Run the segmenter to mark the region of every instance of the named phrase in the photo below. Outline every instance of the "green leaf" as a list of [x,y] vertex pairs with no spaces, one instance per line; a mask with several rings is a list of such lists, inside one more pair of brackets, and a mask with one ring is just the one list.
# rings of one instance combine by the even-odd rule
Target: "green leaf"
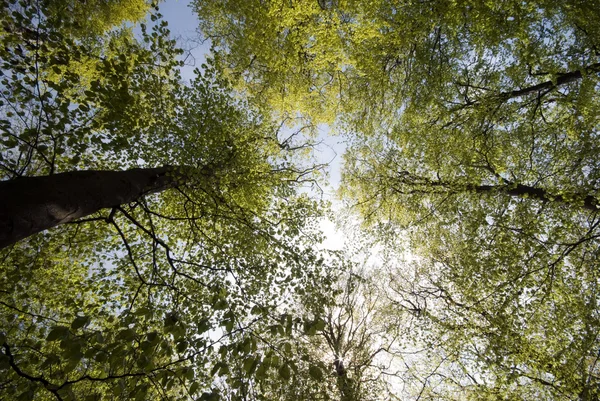
[[267,368],[268,368],[267,361],[263,361],[262,363],[258,364],[258,366],[256,369],[255,375],[257,379],[261,380],[265,378],[266,378]]
[[34,391],[33,389],[29,389],[24,392],[18,395],[16,399],[18,401],[30,401],[34,399]]
[[223,310],[227,309],[228,305],[227,301],[224,299],[219,299],[215,304],[213,307],[215,310]]
[[72,330],[76,330],[83,327],[89,322],[89,318],[85,316],[79,316],[75,318],[71,324],[71,328]]
[[69,328],[64,326],[55,326],[55,327],[51,329],[51,330],[46,338],[47,341],[53,341],[62,340],[68,338],[69,332]]
[[98,362],[103,363],[101,362],[105,362],[108,358],[108,356],[104,351],[103,353],[102,351],[97,354],[96,355],[94,359]]
[[325,321],[318,319],[314,326],[316,331],[318,332],[324,330],[326,326],[326,325]]
[[200,398],[200,401],[218,401],[220,400],[220,396],[218,392],[214,391],[209,393],[208,392],[204,392]]
[[288,380],[291,378],[291,372],[290,368],[288,364],[284,363],[279,369],[278,371],[280,376],[285,380],[287,381]]
[[228,333],[232,331],[235,324],[235,322],[233,318],[226,318],[222,323]]
[[223,362],[217,362],[213,367],[211,371],[211,376],[215,376],[217,373],[222,371],[223,370],[228,368],[226,364]]
[[134,339],[136,335],[135,331],[132,329],[124,329],[119,332],[116,338],[125,341],[130,341]]
[[147,399],[148,388],[148,384],[145,383],[140,386],[137,389],[135,393],[135,400],[138,401],[143,401]]
[[323,378],[323,374],[322,370],[318,367],[314,365],[311,365],[309,368],[309,375],[315,379],[318,380],[322,380]]
[[188,342],[184,340],[179,342],[178,343],[176,347],[176,348],[179,353],[183,353],[187,348],[188,346]]
[[244,360],[243,367],[245,371],[248,375],[251,375],[255,371],[258,364],[258,362],[256,358],[253,357],[249,357]]
[[151,331],[153,332],[149,332],[146,336],[147,340],[152,343],[156,343],[159,339],[158,333],[155,331]]
[[275,367],[279,366],[280,364],[280,357],[276,354],[272,354],[270,358],[270,366]]
[[82,347],[80,343],[76,342],[68,342],[67,347],[64,351],[63,353],[63,357],[75,363],[77,363],[83,358]]

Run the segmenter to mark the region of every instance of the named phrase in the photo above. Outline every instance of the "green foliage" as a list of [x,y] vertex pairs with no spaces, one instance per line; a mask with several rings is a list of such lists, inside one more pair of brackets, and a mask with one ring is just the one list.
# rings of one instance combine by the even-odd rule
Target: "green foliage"
[[[212,40],[215,52],[190,85],[180,83],[178,50],[159,14],[153,13],[138,40],[123,23],[141,19],[150,6],[143,2],[12,1],[0,7],[0,178],[9,180],[75,170],[170,166],[178,185],[26,239],[0,252],[0,398],[14,399],[151,399],[250,400],[378,399],[385,395],[419,399],[598,399],[598,254],[600,221],[597,212],[600,169],[598,162],[600,7],[593,2],[385,1],[244,1],[194,2],[204,36]],[[349,138],[340,195],[358,211],[369,239],[354,237],[355,245],[381,251],[377,271],[356,273],[351,255],[323,255],[315,247],[322,239],[316,228],[324,206],[298,189],[314,179],[315,168],[301,158],[310,146],[293,134],[286,138],[271,117],[330,123]]]
[[240,90],[284,113],[303,113],[311,121],[336,123],[336,128],[347,133],[350,147],[345,157],[341,195],[361,213],[365,226],[396,258],[408,249],[414,262],[395,270],[389,279],[396,289],[392,298],[401,308],[389,316],[404,316],[407,311],[415,316],[414,345],[428,350],[425,364],[406,363],[406,391],[421,399],[597,399],[598,299],[597,253],[599,231],[597,210],[600,172],[598,160],[599,61],[598,3],[590,2],[390,1],[311,1],[233,2],[195,2],[203,33],[214,40],[218,64]]
[[515,2],[496,4],[474,1],[452,3],[443,1],[398,3],[385,1],[360,2],[356,1],[324,2],[307,1],[241,2],[232,0],[225,2],[196,2],[196,9],[200,17],[200,28],[212,41],[218,51],[220,64],[238,85],[260,101],[270,103],[278,110],[286,112],[302,111],[317,121],[349,120],[369,127],[387,127],[401,114],[411,110],[415,116],[424,116],[425,110],[468,98],[475,100],[482,95],[516,89],[518,85],[535,83],[539,76],[551,77],[562,72],[580,69],[594,62],[593,50],[600,37],[594,21],[597,9],[580,3],[545,1],[534,5]]
[[112,26],[134,16],[136,3],[52,3],[72,10],[69,25],[62,13],[30,1],[2,5],[1,81],[0,178],[15,181],[24,176],[41,176],[74,170],[109,169],[173,165],[179,184],[167,191],[149,195],[41,233],[0,251],[0,398],[36,400],[125,399],[148,400],[221,399],[214,382],[234,371],[223,362],[227,357],[235,361],[253,360],[244,372],[245,380],[266,378],[272,371],[291,379],[293,370],[274,354],[257,354],[257,336],[264,331],[282,343],[286,333],[281,322],[271,321],[281,302],[294,304],[300,288],[305,296],[328,288],[332,281],[323,268],[323,259],[312,245],[321,239],[315,225],[323,206],[298,190],[302,184],[312,179],[312,169],[298,154],[282,145],[278,128],[267,115],[234,97],[228,83],[209,61],[188,86],[180,82],[178,57],[181,53],[158,14],[152,14],[153,28],[141,27],[142,37],[137,40],[128,28],[118,29]]
[[47,17],[56,26],[79,38],[84,37],[92,37],[96,35],[102,34],[109,30],[126,22],[135,22],[144,18],[149,10],[151,4],[144,0],[120,0],[107,2],[100,0],[94,0],[82,2],[70,0],[52,0],[50,1],[44,1],[42,6]]

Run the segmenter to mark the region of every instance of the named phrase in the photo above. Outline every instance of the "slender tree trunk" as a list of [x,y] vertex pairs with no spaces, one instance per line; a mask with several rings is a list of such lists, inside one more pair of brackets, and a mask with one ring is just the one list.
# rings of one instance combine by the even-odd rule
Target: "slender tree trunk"
[[[517,97],[524,96],[544,90],[549,90],[568,83],[576,81],[583,78],[583,74],[581,70],[577,70],[559,74],[558,74],[555,81],[548,81],[532,86],[516,90],[501,93],[500,97],[506,100]],[[600,72],[600,63],[596,63],[588,66],[583,69],[587,74]]]
[[337,386],[339,391],[340,397],[340,401],[354,401],[358,399],[358,394],[355,394],[355,392],[353,380],[346,375],[346,371],[342,375],[338,375],[337,380]]
[[[457,183],[443,181],[433,180],[404,171],[398,174],[399,187],[392,187],[396,192],[402,194],[414,194],[419,193],[426,194],[435,192],[444,193],[477,192],[475,193],[495,193],[508,195],[514,197],[533,199],[540,200],[546,202],[556,202],[591,211],[600,211],[600,202],[597,196],[572,192],[559,194],[555,194],[543,188],[537,187],[506,181],[502,184],[494,185],[484,185]],[[404,187],[408,189],[401,189]]]
[[110,208],[135,201],[148,194],[160,192],[185,183],[188,178],[184,172],[190,169],[168,166],[157,168],[138,168],[125,171],[75,171],[46,176],[32,177],[23,177],[7,181],[0,181],[0,249],[41,231],[90,215],[106,208]]
[[554,195],[542,188],[534,187],[521,184],[508,184],[499,186],[491,185],[467,185],[467,189],[480,193],[489,192],[494,192],[504,193],[510,196],[535,199],[550,202],[558,202],[568,204],[580,205],[585,210],[596,211],[600,210],[600,206],[596,197],[589,195],[570,194],[560,195]]

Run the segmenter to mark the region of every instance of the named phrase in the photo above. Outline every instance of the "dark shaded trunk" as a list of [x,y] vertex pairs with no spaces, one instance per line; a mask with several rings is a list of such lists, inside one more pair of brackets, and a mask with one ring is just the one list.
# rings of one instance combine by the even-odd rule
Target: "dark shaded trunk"
[[75,171],[46,176],[32,177],[23,177],[12,180],[0,182],[0,249],[41,231],[90,215],[106,208],[111,208],[137,200],[145,195],[160,192],[184,183],[188,178],[184,172],[185,168],[169,166],[156,168],[138,168],[125,171]]
[[[581,70],[558,74],[555,81],[548,81],[518,90],[500,93],[500,97],[506,100],[517,97],[524,96],[545,90],[550,90],[562,85],[582,79],[583,77]],[[595,63],[584,68],[585,73],[589,74],[600,72],[600,63]]]
[[407,171],[403,171],[398,174],[398,180],[401,186],[391,188],[396,192],[400,194],[460,193],[463,192],[492,193],[505,194],[510,196],[530,199],[534,199],[546,202],[550,202],[561,203],[575,207],[596,212],[600,210],[600,202],[596,196],[574,192],[565,192],[561,194],[555,194],[543,188],[516,183],[504,179],[504,183],[496,185],[485,185],[457,183],[445,181],[434,180],[416,175],[414,175]]
[[504,193],[510,196],[535,199],[550,202],[558,202],[568,204],[580,204],[583,209],[594,211],[598,211],[600,206],[596,197],[589,195],[570,194],[560,195],[552,194],[542,188],[533,187],[521,184],[509,184],[507,185],[467,185],[467,189],[480,193],[491,192],[497,192]]
[[357,401],[357,395],[354,390],[352,380],[345,374],[337,377],[337,386],[339,391],[340,397],[340,401]]

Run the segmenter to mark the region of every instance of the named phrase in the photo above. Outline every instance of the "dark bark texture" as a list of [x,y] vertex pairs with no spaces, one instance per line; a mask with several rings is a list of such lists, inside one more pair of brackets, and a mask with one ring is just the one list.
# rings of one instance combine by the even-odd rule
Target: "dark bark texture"
[[36,233],[92,214],[106,208],[111,208],[137,200],[146,195],[163,191],[183,183],[185,179],[182,167],[164,166],[157,168],[139,168],[123,171],[105,171],[93,170],[68,172],[46,176],[32,177],[23,177],[12,180],[0,182],[0,249]]

